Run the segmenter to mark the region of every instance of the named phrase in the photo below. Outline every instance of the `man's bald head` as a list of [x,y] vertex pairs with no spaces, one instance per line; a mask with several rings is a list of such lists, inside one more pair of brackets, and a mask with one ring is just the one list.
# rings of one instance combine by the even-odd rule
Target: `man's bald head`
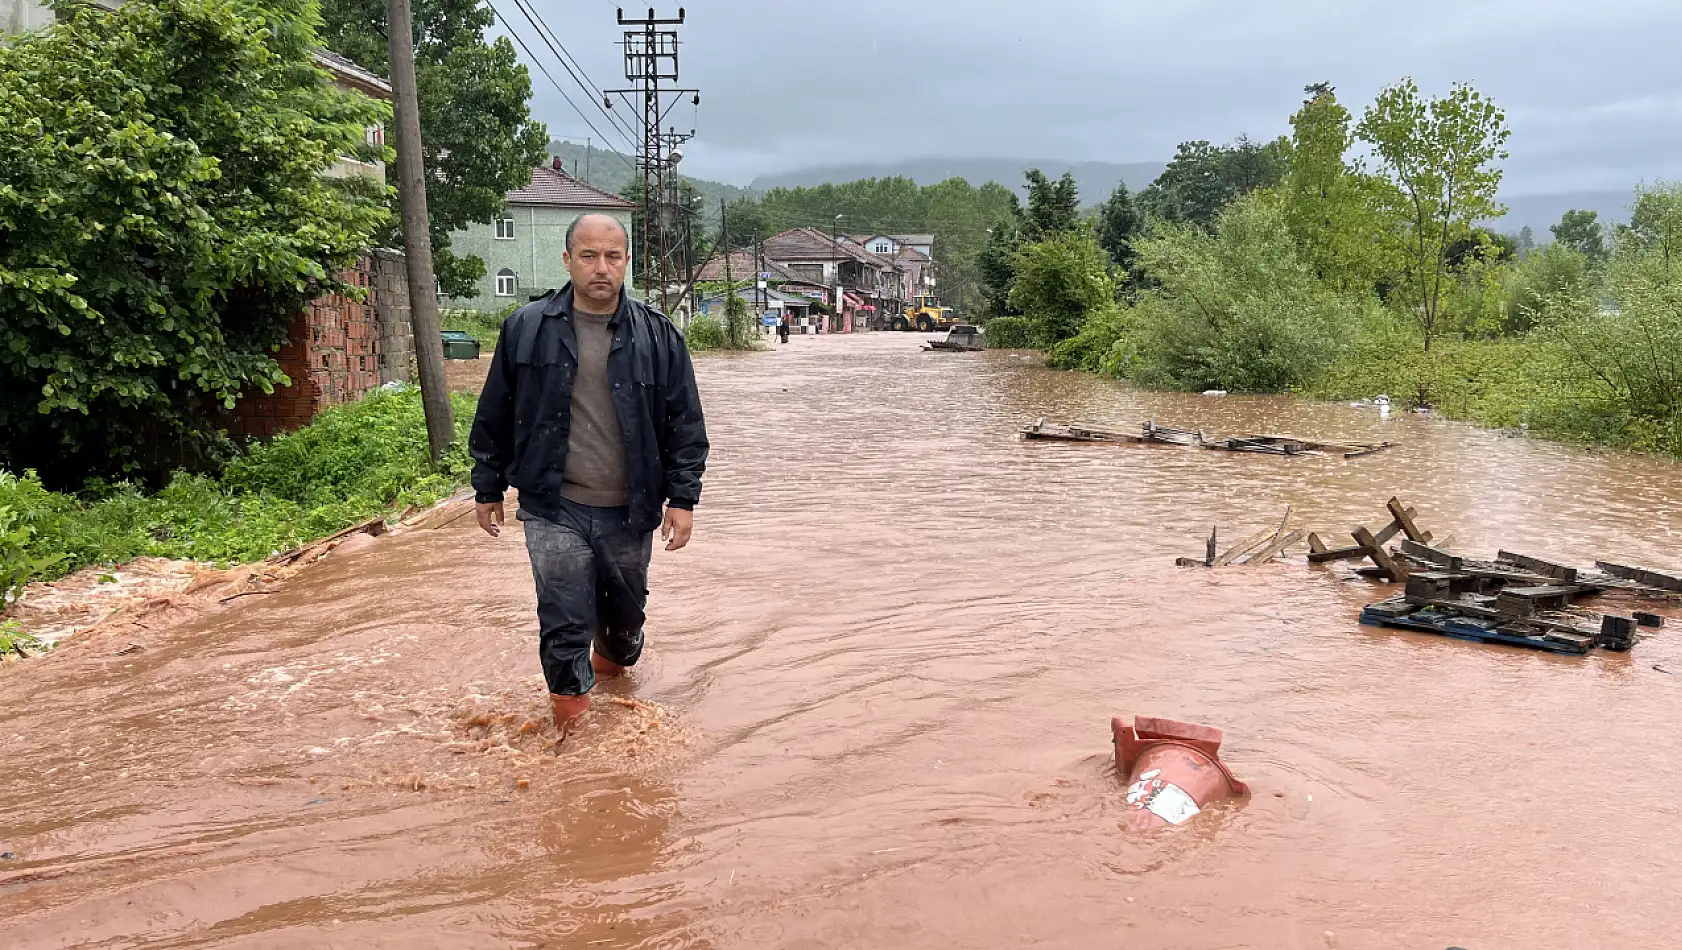
[[576,218],[570,223],[565,233],[565,250],[569,252],[573,251],[576,233],[582,229],[588,233],[603,227],[616,231],[620,237],[625,253],[629,253],[629,237],[623,224],[612,216],[600,213],[587,213]]

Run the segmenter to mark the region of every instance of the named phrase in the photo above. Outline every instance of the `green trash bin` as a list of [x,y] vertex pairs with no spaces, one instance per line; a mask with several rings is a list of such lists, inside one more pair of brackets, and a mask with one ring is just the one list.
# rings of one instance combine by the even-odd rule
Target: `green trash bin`
[[466,331],[452,330],[445,330],[441,333],[445,358],[455,360],[478,360],[480,353],[480,344],[478,340],[470,336]]

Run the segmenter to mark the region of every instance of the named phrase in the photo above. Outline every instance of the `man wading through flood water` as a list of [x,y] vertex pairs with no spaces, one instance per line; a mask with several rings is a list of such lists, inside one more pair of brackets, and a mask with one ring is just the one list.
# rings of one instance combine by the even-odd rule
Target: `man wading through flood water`
[[557,727],[563,733],[588,710],[595,680],[624,673],[640,657],[653,531],[657,526],[669,552],[687,545],[709,448],[690,356],[678,330],[664,315],[622,293],[628,260],[628,234],[616,219],[600,214],[586,214],[567,228],[564,261],[571,278],[569,285],[519,309],[505,321],[469,437],[479,525],[493,537],[499,536],[504,518],[503,495],[509,484],[519,490],[519,510],[538,595],[539,654]]

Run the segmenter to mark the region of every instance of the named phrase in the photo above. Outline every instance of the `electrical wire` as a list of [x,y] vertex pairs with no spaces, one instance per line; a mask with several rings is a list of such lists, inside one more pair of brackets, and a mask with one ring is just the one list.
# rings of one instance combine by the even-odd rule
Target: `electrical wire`
[[614,113],[602,106],[603,92],[576,61],[536,10],[535,5],[523,0],[513,0],[516,6],[564,68],[584,92],[591,96],[591,100],[597,111],[626,136],[627,143],[639,138],[638,134]]
[[[526,53],[529,59],[550,82],[590,129],[605,142],[612,143],[612,139],[602,133],[572,99],[565,89],[558,83],[532,51],[510,22],[500,12],[491,0],[486,0],[497,19]],[[635,171],[635,164],[615,149],[605,149],[623,160]]]

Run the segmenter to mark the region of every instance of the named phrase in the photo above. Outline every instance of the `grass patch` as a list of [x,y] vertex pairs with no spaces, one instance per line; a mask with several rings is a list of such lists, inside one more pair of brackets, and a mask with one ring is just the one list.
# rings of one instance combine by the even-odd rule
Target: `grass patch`
[[257,446],[227,467],[219,477],[180,473],[162,490],[151,494],[132,484],[90,483],[78,494],[47,491],[31,472],[18,476],[0,472],[0,606],[28,581],[51,579],[86,566],[123,563],[141,555],[229,563],[251,561],[313,541],[371,517],[393,514],[410,505],[429,505],[465,484],[471,465],[464,448],[477,400],[467,393],[453,396],[458,442],[437,471],[429,463],[424,414],[418,389],[376,392],[356,402],[324,411],[312,424]]

